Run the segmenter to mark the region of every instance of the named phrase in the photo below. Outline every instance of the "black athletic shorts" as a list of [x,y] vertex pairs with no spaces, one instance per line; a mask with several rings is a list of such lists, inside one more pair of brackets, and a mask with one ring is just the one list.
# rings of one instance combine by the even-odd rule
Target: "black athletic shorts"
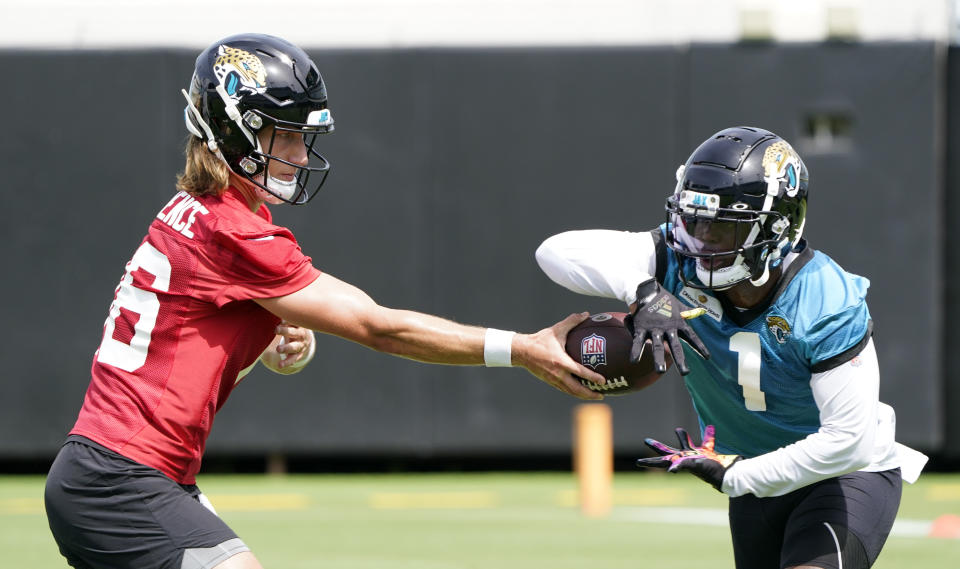
[[875,562],[889,534],[898,510],[902,491],[902,481],[899,469],[880,472],[856,472],[819,482],[779,497],[761,498],[749,495],[730,499],[729,517],[737,569],[769,569],[808,565],[825,569],[867,569]]
[[248,548],[213,511],[201,503],[200,491],[195,485],[180,485],[156,469],[137,463],[82,437],[72,436],[60,450],[48,475],[45,492],[45,506],[50,527],[60,551],[74,568],[207,569]]

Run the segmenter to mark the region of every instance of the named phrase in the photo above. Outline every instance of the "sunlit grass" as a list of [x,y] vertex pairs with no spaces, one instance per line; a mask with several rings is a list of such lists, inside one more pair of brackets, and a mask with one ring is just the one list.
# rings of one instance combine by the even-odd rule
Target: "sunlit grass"
[[[439,569],[621,569],[654,566],[660,568],[733,567],[728,531],[724,521],[726,498],[693,477],[655,473],[619,473],[615,476],[612,511],[608,517],[590,520],[579,513],[576,482],[570,473],[541,473],[237,476],[203,476],[198,482],[225,520],[240,534],[267,568],[304,568],[327,567],[350,569],[396,568]],[[960,513],[960,475],[925,475],[917,485],[906,486],[899,520],[906,524],[892,535],[875,568],[955,567],[960,549],[960,540],[928,538],[922,533],[937,516]],[[0,477],[0,547],[4,552],[4,567],[66,568],[50,535],[42,508],[42,477]]]

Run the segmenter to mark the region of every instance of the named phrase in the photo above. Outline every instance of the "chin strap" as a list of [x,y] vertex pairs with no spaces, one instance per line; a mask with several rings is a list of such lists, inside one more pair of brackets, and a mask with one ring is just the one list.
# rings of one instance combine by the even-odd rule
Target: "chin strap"
[[[776,249],[772,250],[764,262],[762,274],[755,279],[750,279],[750,283],[756,286],[762,286],[769,280],[770,270],[770,264],[781,258],[783,249],[787,245],[794,247],[799,240],[802,233],[803,225],[797,233],[797,240],[791,243],[788,236],[778,243]],[[780,194],[780,180],[774,175],[768,174],[765,178],[767,185],[767,189],[762,210],[763,212],[769,211],[773,204],[773,200]],[[750,237],[754,237],[759,232],[759,228],[765,224],[769,215],[765,213],[759,215],[760,223],[753,228],[747,241],[750,242]],[[774,224],[774,228],[778,224],[783,223],[786,219],[780,218]],[[783,227],[780,231],[786,231],[790,227]]]
[[770,269],[769,271],[770,262],[769,258],[764,264],[764,268],[762,274],[756,279],[750,279],[750,283],[754,286],[758,287],[764,285],[769,279]]
[[224,103],[227,116],[235,123],[251,145],[255,148],[258,153],[261,151],[259,143],[256,137],[245,125],[241,114],[235,101],[230,97],[221,84],[216,85],[216,91]]
[[[774,198],[778,196],[780,192],[780,181],[773,175],[768,174],[765,178],[767,185],[767,189],[762,209],[762,212],[770,211]],[[771,251],[764,263],[761,275],[755,279],[750,279],[751,284],[755,286],[762,286],[768,281],[770,270],[770,263],[780,257],[780,249],[781,243],[775,251]],[[768,216],[766,213],[760,213],[759,218],[759,224],[755,225],[752,230],[750,235],[755,236],[766,223]]]
[[[258,138],[247,126],[244,119],[239,110],[236,101],[227,93],[222,84],[218,84],[215,89],[225,105],[225,111],[229,119],[235,123],[257,155],[264,156],[264,154]],[[259,168],[258,164],[247,155],[240,160],[239,165],[247,174],[254,175]],[[253,124],[257,128],[262,125],[262,120],[255,115],[253,115],[259,122]],[[251,114],[248,110],[248,115]]]
[[[184,118],[187,129],[193,135],[199,138],[206,140],[206,144],[209,150],[214,153],[225,162],[226,161],[220,151],[211,128],[203,119],[202,115],[196,107],[185,89],[181,89],[182,94],[186,100],[187,104],[184,110]],[[202,128],[202,132],[197,128],[197,124]],[[191,120],[191,114],[196,123]]]
[[[201,114],[194,104],[186,90],[181,89],[181,92],[186,100],[187,104],[184,110],[184,117],[186,126],[189,132],[202,140],[206,140],[206,145],[210,151],[226,165],[229,171],[234,171],[222,153],[216,141],[211,128],[203,119]],[[195,119],[196,124],[190,120],[191,115]],[[198,129],[197,124],[202,130]]]

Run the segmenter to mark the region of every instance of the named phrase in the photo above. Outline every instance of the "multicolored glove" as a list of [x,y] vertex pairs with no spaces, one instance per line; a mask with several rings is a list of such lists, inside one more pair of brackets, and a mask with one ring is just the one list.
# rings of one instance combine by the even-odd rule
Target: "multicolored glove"
[[722,484],[725,473],[734,463],[742,458],[740,455],[728,455],[718,454],[714,451],[715,443],[715,429],[713,425],[709,425],[704,429],[703,442],[701,446],[694,445],[688,433],[682,428],[677,428],[676,433],[680,443],[680,448],[674,448],[649,438],[645,439],[645,444],[662,456],[637,460],[637,465],[641,467],[666,468],[670,472],[688,471],[708,483],[722,493]]
[[655,370],[661,374],[667,370],[664,351],[664,335],[669,345],[672,357],[682,375],[686,375],[690,371],[685,361],[685,357],[680,341],[681,337],[705,359],[709,359],[709,351],[697,335],[685,320],[696,317],[704,313],[704,308],[682,311],[684,305],[653,278],[638,285],[637,292],[637,307],[635,312],[627,318],[626,323],[633,336],[633,343],[630,355],[630,362],[640,361],[647,339],[651,339]]

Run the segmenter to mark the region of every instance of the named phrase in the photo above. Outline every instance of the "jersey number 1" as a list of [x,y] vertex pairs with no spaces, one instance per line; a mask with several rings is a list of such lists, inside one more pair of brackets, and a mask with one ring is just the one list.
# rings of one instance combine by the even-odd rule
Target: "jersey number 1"
[[[154,292],[141,289],[134,285],[133,273],[140,270],[154,276],[153,289],[166,292],[169,288],[171,272],[171,266],[167,257],[145,241],[137,250],[126,267],[126,271],[117,289],[116,297],[110,308],[109,313],[104,325],[104,335],[96,358],[100,363],[108,364],[128,372],[134,372],[145,364],[152,333],[160,307],[160,301]],[[114,338],[116,327],[116,320],[121,314],[121,309],[136,315],[132,339],[127,343]]]
[[738,354],[738,382],[742,387],[746,408],[751,411],[766,411],[765,394],[760,390],[761,352],[761,342],[758,334],[751,332],[736,332],[730,339],[730,350]]

